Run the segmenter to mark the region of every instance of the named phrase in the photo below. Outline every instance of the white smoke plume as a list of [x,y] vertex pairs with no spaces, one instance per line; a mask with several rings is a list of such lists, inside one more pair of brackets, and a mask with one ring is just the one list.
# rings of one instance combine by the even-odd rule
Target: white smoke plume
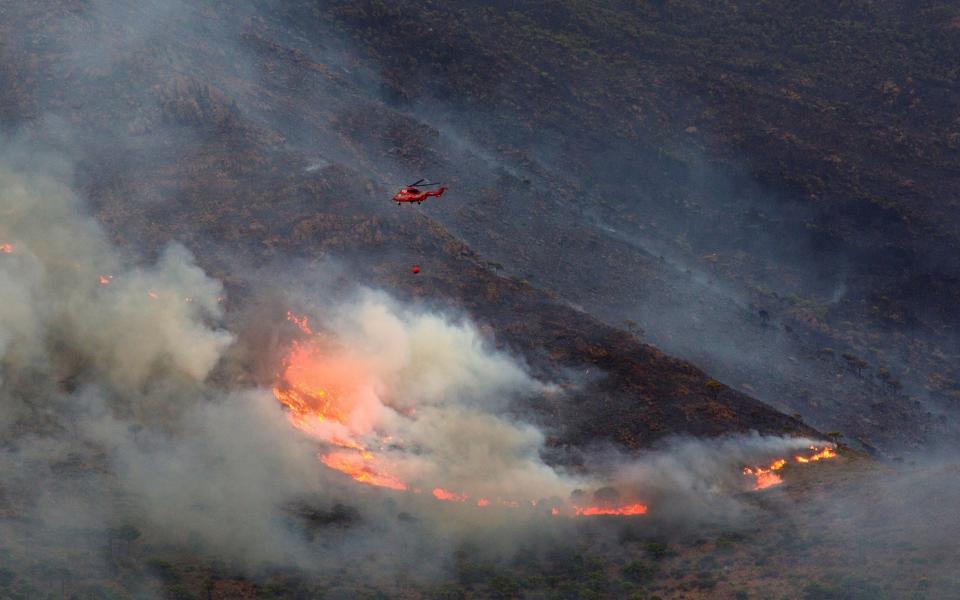
[[360,427],[352,433],[385,432],[398,443],[385,453],[405,477],[430,490],[434,485],[461,491],[473,498],[536,499],[538,495],[570,494],[576,483],[562,477],[539,458],[545,437],[539,430],[509,415],[509,401],[519,396],[549,392],[549,387],[531,378],[517,359],[493,350],[470,322],[454,322],[441,315],[402,307],[383,293],[365,290],[353,301],[333,311],[324,321],[324,330],[331,332],[339,344],[333,356],[320,359],[354,371],[359,382],[356,400],[349,399],[351,423]]
[[823,446],[822,442],[813,439],[770,436],[764,436],[754,433],[709,439],[678,437],[666,440],[657,448],[639,457],[612,458],[608,455],[593,456],[591,460],[597,471],[607,471],[614,487],[625,490],[642,490],[643,498],[656,508],[656,518],[660,521],[683,526],[708,521],[733,521],[742,516],[747,508],[740,495],[750,489],[742,472],[744,466],[767,467],[771,462],[780,458],[804,454],[811,446]]
[[204,380],[232,339],[228,332],[205,325],[204,320],[221,318],[218,298],[223,294],[219,283],[206,277],[183,247],[171,244],[151,267],[126,266],[118,251],[112,248],[96,221],[83,213],[80,201],[64,184],[48,178],[21,175],[0,168],[0,215],[0,239],[11,248],[0,265],[0,356],[8,367],[50,367],[60,348],[96,373],[97,380],[122,390],[139,390],[157,372],[195,382]]

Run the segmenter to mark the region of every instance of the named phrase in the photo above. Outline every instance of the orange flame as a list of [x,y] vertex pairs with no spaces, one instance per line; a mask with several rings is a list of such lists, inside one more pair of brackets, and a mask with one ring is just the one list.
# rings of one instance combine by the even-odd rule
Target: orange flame
[[584,507],[573,506],[576,516],[632,516],[646,514],[648,509],[646,505],[637,503],[616,507],[602,507],[598,506]]
[[[367,376],[361,364],[353,358],[326,351],[323,338],[309,327],[308,317],[299,317],[288,311],[287,317],[304,335],[317,336],[294,342],[286,355],[277,383],[273,389],[274,397],[285,407],[292,426],[330,445],[341,448],[318,455],[320,462],[329,468],[348,476],[358,483],[419,494],[420,488],[411,488],[400,478],[393,474],[382,458],[370,450],[363,442],[376,435],[375,448],[392,442],[390,436],[378,435],[373,430],[373,416],[366,414],[381,404],[371,408],[364,395]],[[575,509],[570,516],[619,515],[625,516],[645,514],[648,508],[640,503],[616,508],[585,507]],[[498,506],[519,510],[522,506],[537,507],[537,501],[478,498],[475,503],[478,507]],[[430,494],[438,501],[466,503],[470,498],[466,493],[453,492],[441,487],[433,487]],[[415,410],[411,409],[404,415],[414,419]],[[551,514],[560,515],[560,508],[552,507]]]
[[102,285],[108,285],[114,277],[111,275],[100,275],[99,278],[99,284]]
[[432,490],[433,496],[438,500],[454,502],[462,502],[466,501],[467,497],[465,494],[457,494],[438,487]]
[[761,490],[781,484],[783,481],[781,475],[766,469],[757,469],[752,471],[744,470],[745,474],[754,476],[756,478],[754,490]]
[[[294,427],[331,445],[347,449],[320,455],[320,461],[326,466],[349,476],[360,483],[397,490],[407,490],[407,485],[397,477],[387,472],[374,455],[357,439],[357,435],[369,432],[369,423],[355,423],[356,414],[359,410],[356,395],[362,375],[357,366],[346,359],[325,356],[318,344],[309,341],[294,343],[285,360],[280,382],[273,390],[275,398],[288,410],[288,418]],[[299,320],[288,312],[288,316],[304,333],[309,331],[306,318]]]
[[291,312],[293,311],[288,311],[286,317],[292,323],[305,334],[312,335],[313,333],[308,324],[309,320],[309,316],[298,317]]
[[[317,344],[295,342],[286,358],[281,384],[274,388],[275,397],[288,409],[291,421],[295,427],[335,445],[362,450],[364,446],[352,438],[348,424],[360,409],[357,405],[356,394],[363,377],[360,367],[348,359],[326,357]],[[358,433],[365,433],[369,427],[365,427]]]
[[397,490],[406,490],[407,486],[397,478],[389,474],[377,471],[375,459],[367,453],[334,452],[319,456],[320,461],[329,468],[346,474],[359,483]]
[[3,243],[5,244],[0,244],[0,253],[4,253],[8,254],[13,253],[13,245],[9,243]]
[[[788,461],[783,458],[773,461],[767,468],[759,467],[746,467],[742,470],[744,475],[755,477],[755,481],[754,490],[761,490],[781,484],[783,481],[782,477],[777,472],[787,465]],[[837,456],[837,452],[833,449],[826,447],[821,450],[814,446],[810,446],[810,450],[814,453],[807,456],[798,455],[794,456],[794,461],[803,464],[833,458]]]
[[833,458],[837,456],[837,453],[833,450],[829,448],[825,448],[818,452],[816,447],[809,448],[814,451],[813,455],[807,457],[799,456],[795,456],[795,461],[802,463],[816,462],[821,460]]

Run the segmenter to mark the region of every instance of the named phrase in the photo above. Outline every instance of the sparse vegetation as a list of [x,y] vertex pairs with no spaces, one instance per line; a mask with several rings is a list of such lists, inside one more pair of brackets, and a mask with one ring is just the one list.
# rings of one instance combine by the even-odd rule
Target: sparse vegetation
[[713,379],[710,379],[706,382],[705,386],[708,391],[716,402],[720,394],[726,387],[723,383]]
[[649,563],[639,560],[635,560],[626,565],[622,570],[623,576],[627,579],[634,582],[641,583],[647,582],[653,579],[657,571],[656,567]]
[[647,554],[654,560],[660,560],[672,554],[666,544],[654,541],[647,544],[646,547]]
[[857,374],[857,376],[862,376],[863,370],[870,367],[869,363],[851,353],[844,353],[840,356],[847,362],[849,368]]

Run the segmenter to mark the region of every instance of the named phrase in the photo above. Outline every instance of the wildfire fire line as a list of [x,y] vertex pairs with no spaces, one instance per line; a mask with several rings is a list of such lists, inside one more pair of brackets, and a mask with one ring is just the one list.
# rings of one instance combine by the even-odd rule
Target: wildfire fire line
[[[274,397],[287,409],[288,418],[293,427],[329,445],[330,450],[319,455],[318,459],[324,466],[349,476],[357,483],[420,495],[424,490],[410,485],[392,471],[382,452],[388,446],[396,447],[397,441],[374,430],[369,419],[355,418],[360,409],[364,375],[359,367],[329,351],[327,340],[309,326],[309,318],[288,312],[286,317],[302,334],[301,338],[293,342],[283,361],[277,384],[273,388]],[[556,516],[563,515],[574,517],[605,516],[637,516],[646,514],[649,507],[639,502],[615,505],[597,505],[583,506],[532,500],[523,501],[507,498],[472,497],[468,494],[437,487],[428,488],[434,500],[445,502],[471,504],[478,508],[501,507],[516,509],[525,506]],[[754,489],[759,490],[783,483],[778,473],[789,461],[781,457],[766,467],[744,467],[743,475],[755,478]],[[803,464],[837,457],[836,450],[812,447],[809,454],[793,456],[794,462]],[[405,418],[415,418],[413,411]]]
[[[771,463],[768,467],[744,467],[743,474],[755,478],[754,490],[761,490],[781,484],[783,480],[778,472],[788,464],[788,459],[780,458]],[[797,455],[793,457],[794,463],[804,464],[834,458],[837,456],[837,452],[829,447],[819,448],[812,446],[809,449],[812,454],[804,455]]]

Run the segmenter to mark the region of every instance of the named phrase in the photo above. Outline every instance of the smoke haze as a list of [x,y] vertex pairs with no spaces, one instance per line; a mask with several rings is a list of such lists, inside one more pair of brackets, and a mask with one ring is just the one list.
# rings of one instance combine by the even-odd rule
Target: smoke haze
[[[531,501],[592,503],[594,491],[612,484],[625,501],[672,505],[671,519],[698,512],[719,517],[737,512],[734,496],[748,485],[737,470],[742,466],[813,442],[755,437],[711,442],[682,440],[641,460],[598,452],[590,457],[592,475],[544,462],[545,434],[525,420],[516,400],[561,391],[530,376],[522,361],[492,347],[492,341],[467,320],[402,305],[383,292],[360,288],[339,303],[317,308],[314,325],[320,350],[318,375],[337,389],[350,414],[343,422],[298,431],[269,388],[221,389],[210,377],[236,340],[223,326],[224,287],[204,273],[184,247],[171,244],[152,262],[123,255],[108,239],[63,177],[21,171],[7,164],[0,171],[0,240],[13,250],[0,256],[0,363],[2,367],[2,474],[4,503],[29,520],[3,526],[10,544],[29,544],[31,539],[56,539],[72,529],[104,530],[132,523],[154,544],[192,545],[194,551],[253,565],[266,560],[300,566],[337,565],[336,555],[323,550],[289,525],[299,502],[324,509],[344,500],[361,510],[353,533],[335,543],[376,553],[383,562],[395,551],[393,535],[424,535],[441,566],[443,548],[491,527],[500,532],[499,547],[536,538],[535,513],[494,507],[485,513],[474,504],[479,497],[521,504]],[[367,444],[381,442],[378,458],[420,494],[373,490],[323,467],[316,454],[338,435]],[[429,494],[434,485],[471,498],[462,506],[444,506]],[[371,528],[394,532],[371,548]],[[410,523],[395,520],[404,511],[417,515]],[[102,547],[90,538],[91,553],[101,557]]]
[[[610,88],[572,70],[567,82],[547,64],[470,63],[480,39],[431,29],[408,64],[380,63],[366,35],[404,19],[364,22],[362,2],[331,20],[328,3],[121,2],[60,3],[48,18],[27,4],[0,9],[11,21],[0,23],[0,126],[18,135],[0,139],[0,548],[0,586],[8,570],[70,591],[69,577],[131,578],[123,587],[157,597],[163,569],[129,566],[162,556],[220,563],[219,572],[252,576],[288,568],[395,589],[399,580],[444,581],[461,576],[464,547],[502,566],[522,555],[597,551],[618,577],[624,561],[647,555],[628,540],[692,540],[670,572],[695,572],[706,537],[755,535],[758,545],[745,551],[747,582],[773,570],[758,554],[780,557],[778,577],[794,566],[808,579],[856,562],[873,572],[937,571],[919,590],[947,598],[960,584],[948,574],[958,560],[949,509],[958,498],[956,469],[931,463],[882,469],[851,452],[819,483],[791,464],[784,485],[755,493],[743,467],[767,467],[823,441],[748,433],[709,439],[673,436],[629,453],[619,445],[565,446],[557,422],[529,407],[580,407],[568,399],[610,374],[595,366],[616,349],[578,346],[576,362],[510,350],[504,332],[532,314],[510,315],[496,285],[469,287],[456,270],[477,264],[545,294],[535,301],[571,305],[701,367],[718,380],[886,458],[943,444],[939,462],[955,462],[955,409],[944,401],[956,387],[956,318],[902,298],[899,268],[949,279],[953,251],[937,257],[937,241],[912,258],[887,243],[895,218],[858,207],[780,197],[745,174],[727,172],[700,146],[684,155],[662,140],[609,141],[581,126],[550,127],[550,118],[571,119],[559,108],[526,115],[542,83],[547,103]],[[590,432],[613,440],[621,420],[683,429],[703,415],[678,409],[649,388],[601,400],[624,408]],[[297,355],[325,396],[314,396],[310,411],[330,400],[342,417],[298,421],[274,390]],[[443,202],[387,218],[391,187],[424,176],[453,184]],[[450,90],[474,80],[516,102],[518,121],[501,104],[485,111]],[[405,489],[377,488],[325,465],[329,456],[396,478]],[[574,508],[648,506],[647,515],[605,521],[571,517]],[[640,122],[701,136],[654,112],[648,99],[635,99]],[[836,217],[857,235],[849,248],[822,232]],[[454,71],[429,72],[437,55],[474,71],[458,82]],[[413,284],[395,284],[423,256],[435,259]],[[309,319],[309,335],[283,319],[287,310]],[[457,292],[477,302],[469,309],[455,305]],[[889,266],[876,281],[863,267]],[[919,278],[917,296],[934,288]],[[490,69],[505,79],[485,82]]]

